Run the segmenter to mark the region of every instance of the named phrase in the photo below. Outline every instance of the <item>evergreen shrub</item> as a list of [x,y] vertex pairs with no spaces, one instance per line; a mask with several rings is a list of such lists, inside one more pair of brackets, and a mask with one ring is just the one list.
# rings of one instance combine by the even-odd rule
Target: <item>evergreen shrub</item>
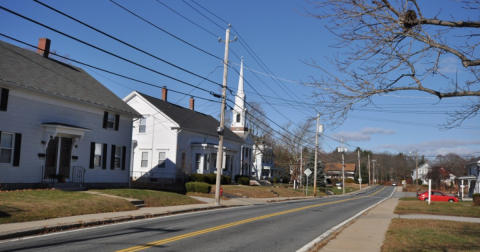
[[480,193],[476,193],[472,195],[473,199],[474,206],[480,206]]
[[204,182],[187,182],[185,185],[186,191],[189,192],[208,193],[212,192],[211,191],[211,188],[212,186]]

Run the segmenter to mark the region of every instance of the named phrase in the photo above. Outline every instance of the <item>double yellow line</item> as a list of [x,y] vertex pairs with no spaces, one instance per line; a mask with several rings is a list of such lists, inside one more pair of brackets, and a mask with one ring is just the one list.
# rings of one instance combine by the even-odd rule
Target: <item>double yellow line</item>
[[331,202],[313,205],[294,209],[275,213],[261,216],[243,220],[210,228],[177,236],[145,244],[129,248],[123,250],[119,250],[116,252],[131,252],[138,251],[152,247],[158,246],[199,235],[208,233],[224,229],[243,224],[272,217],[295,212],[311,208],[327,205],[339,203],[349,201],[374,195],[380,192],[386,188],[386,186],[380,190],[376,192],[366,196],[358,197]]

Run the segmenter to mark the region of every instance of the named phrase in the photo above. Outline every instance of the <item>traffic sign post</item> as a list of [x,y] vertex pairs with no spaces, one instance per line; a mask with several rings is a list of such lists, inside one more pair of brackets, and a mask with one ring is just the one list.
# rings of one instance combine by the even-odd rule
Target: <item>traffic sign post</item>
[[306,186],[306,196],[308,196],[308,178],[310,174],[311,176],[311,172],[312,173],[310,169],[306,169],[304,172],[304,173],[306,176],[307,180],[306,183],[307,181]]

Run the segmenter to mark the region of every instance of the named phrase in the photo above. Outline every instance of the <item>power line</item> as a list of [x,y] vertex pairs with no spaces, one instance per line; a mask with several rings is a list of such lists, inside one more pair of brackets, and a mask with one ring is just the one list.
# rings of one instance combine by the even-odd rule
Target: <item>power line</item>
[[58,33],[74,40],[81,43],[89,46],[98,50],[125,61],[145,69],[163,76],[181,83],[213,94],[214,93],[210,91],[202,88],[197,87],[194,85],[173,77],[147,67],[143,65],[130,60],[105,50],[93,45],[74,37],[62,32],[43,24],[22,15],[0,6],[0,8],[6,11],[23,18],[29,21],[37,24],[48,29]]
[[161,61],[167,64],[183,71],[210,82],[219,86],[222,86],[222,84],[218,83],[199,75],[192,72],[176,65],[159,57],[145,51],[126,42],[108,34],[83,22],[64,13],[37,0],[33,1],[36,2],[56,12],[77,22],[89,28],[110,38],[129,47],[145,54],[153,58]]
[[134,13],[121,5],[117,3],[112,0],[110,0],[110,1],[126,11],[140,19],[156,28],[165,33],[182,42],[190,46],[207,54],[211,56],[220,60],[224,60],[223,59],[198,47],[176,36],[161,28],[147,20]]
[[158,0],[156,0],[158,3],[164,6],[173,12],[185,19],[196,26],[205,31],[211,34],[217,38],[220,37],[216,35],[212,32],[206,29],[194,22],[182,15],[165,4],[161,2]]
[[208,12],[222,21],[226,24],[230,23],[226,21],[215,14],[207,9],[203,7],[203,6],[192,0],[191,1],[203,9]]
[[192,6],[186,2],[187,1],[182,0],[183,2],[193,9],[198,13],[204,17],[208,20],[215,24],[217,26],[221,29],[224,30],[224,28],[212,20],[207,17],[202,13]]

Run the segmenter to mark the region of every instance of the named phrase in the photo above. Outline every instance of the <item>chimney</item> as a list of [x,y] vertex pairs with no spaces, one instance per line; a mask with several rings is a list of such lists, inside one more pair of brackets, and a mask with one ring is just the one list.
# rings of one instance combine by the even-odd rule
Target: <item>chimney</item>
[[167,101],[167,90],[166,86],[163,86],[162,91],[162,100]]
[[191,110],[194,110],[194,105],[195,101],[193,97],[191,97],[190,100],[189,106]]
[[38,53],[43,55],[43,57],[48,58],[48,57],[50,50],[50,45],[51,43],[50,39],[46,38],[40,38],[39,40],[37,52]]

